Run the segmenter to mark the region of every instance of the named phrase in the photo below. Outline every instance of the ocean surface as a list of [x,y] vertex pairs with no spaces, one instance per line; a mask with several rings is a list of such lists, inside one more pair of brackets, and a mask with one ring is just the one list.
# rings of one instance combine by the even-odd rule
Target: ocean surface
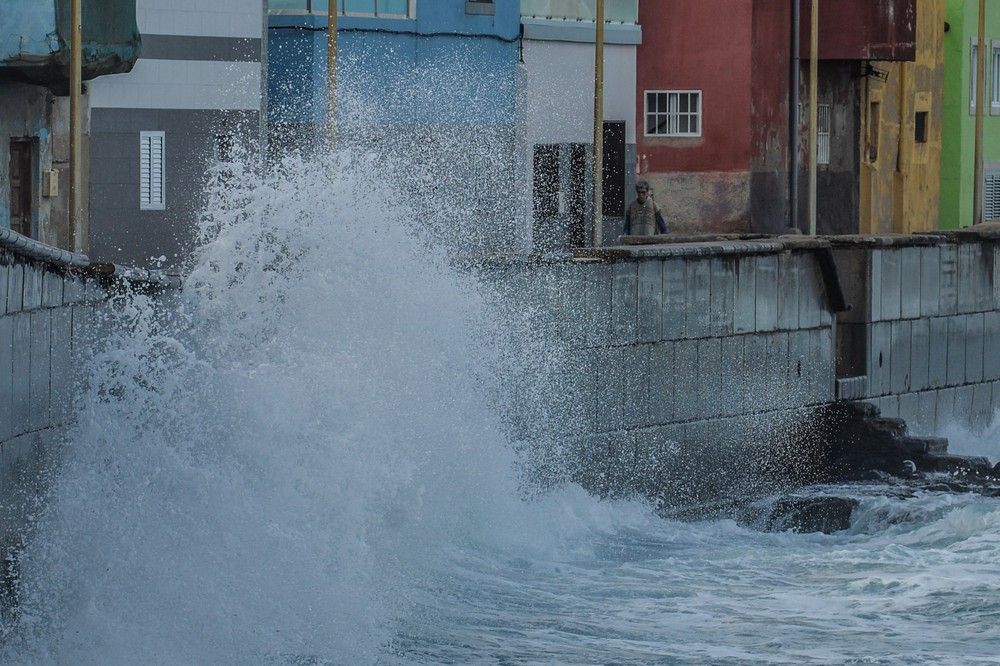
[[[19,613],[3,620],[0,662],[7,664],[337,664],[1000,664],[1000,501],[979,496],[926,493],[900,500],[886,486],[827,490],[862,498],[850,530],[830,536],[766,532],[728,520],[679,522],[663,519],[643,502],[601,502],[565,481],[534,488],[524,480],[531,463],[519,455],[503,413],[517,403],[503,378],[534,376],[546,363],[541,335],[511,315],[472,273],[454,270],[448,251],[453,239],[431,220],[426,236],[393,221],[419,218],[368,154],[341,154],[320,162],[290,160],[270,174],[232,164],[214,172],[199,243],[181,293],[161,299],[136,294],[117,297],[99,344],[84,367],[85,385],[28,544],[20,557]],[[957,434],[956,450],[996,457],[995,437]]]

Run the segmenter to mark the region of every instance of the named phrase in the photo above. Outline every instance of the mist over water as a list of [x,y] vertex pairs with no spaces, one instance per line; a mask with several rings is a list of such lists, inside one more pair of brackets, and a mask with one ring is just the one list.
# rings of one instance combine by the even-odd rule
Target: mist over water
[[[470,233],[459,173],[498,148],[488,143],[449,161],[459,140],[442,138],[423,157],[347,148],[330,157],[288,158],[263,175],[236,163],[216,167],[201,228],[201,243],[180,293],[162,300],[135,294],[116,298],[98,348],[87,365],[77,424],[68,435],[34,534],[21,559],[20,616],[6,626],[0,662],[50,664],[513,664],[994,663],[998,654],[1000,509],[993,499],[925,493],[905,501],[860,487],[845,491],[863,498],[851,530],[834,536],[760,533],[727,520],[687,523],[663,520],[642,502],[601,502],[564,480],[544,398],[565,388],[553,383],[564,357],[541,325],[552,313],[534,311],[526,278],[497,285],[460,253]],[[517,229],[517,201],[501,205],[508,188],[479,206],[502,213]],[[509,417],[529,412],[538,428],[528,433]],[[449,176],[432,180],[428,168]]]

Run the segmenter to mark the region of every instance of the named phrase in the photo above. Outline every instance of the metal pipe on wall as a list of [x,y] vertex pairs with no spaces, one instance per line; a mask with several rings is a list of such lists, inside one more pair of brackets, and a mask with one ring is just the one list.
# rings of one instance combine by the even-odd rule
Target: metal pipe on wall
[[87,232],[82,227],[83,222],[82,205],[83,201],[82,117],[82,0],[71,0],[70,89],[70,115],[69,160],[70,182],[69,203],[70,231],[74,252],[85,252],[87,243]]
[[801,0],[791,0],[792,10],[792,23],[790,73],[789,118],[789,194],[790,213],[789,218],[789,228],[800,229],[798,208],[799,198],[799,130],[800,126],[801,80]]
[[810,63],[809,156],[809,234],[815,236],[817,232],[817,174],[818,152],[818,80],[819,0],[812,0]]
[[592,241],[593,247],[601,247],[603,239],[603,119],[604,95],[604,50],[605,28],[605,0],[597,0],[596,6],[595,29],[594,126],[593,201],[593,218]]
[[975,118],[974,183],[974,205],[973,224],[980,224],[984,221],[983,216],[984,194],[983,138],[985,73],[986,50],[985,41],[985,0],[979,0],[979,16],[976,73]]

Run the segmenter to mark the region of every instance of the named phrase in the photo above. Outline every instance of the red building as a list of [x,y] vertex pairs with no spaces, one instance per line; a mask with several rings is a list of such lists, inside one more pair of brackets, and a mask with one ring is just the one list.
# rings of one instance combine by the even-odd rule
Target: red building
[[[639,4],[644,37],[637,54],[637,177],[649,181],[675,230],[720,231],[753,230],[779,233],[789,225],[792,179],[789,175],[791,133],[793,0],[645,0]],[[820,4],[820,147],[819,191],[821,200],[839,202],[820,211],[819,229],[827,233],[847,233],[857,231],[860,112],[859,93],[868,76],[876,75],[868,61],[911,60],[915,57],[916,0],[837,0]],[[799,210],[803,220],[807,186],[805,180],[810,0],[801,0],[801,120],[797,137],[800,169]]]

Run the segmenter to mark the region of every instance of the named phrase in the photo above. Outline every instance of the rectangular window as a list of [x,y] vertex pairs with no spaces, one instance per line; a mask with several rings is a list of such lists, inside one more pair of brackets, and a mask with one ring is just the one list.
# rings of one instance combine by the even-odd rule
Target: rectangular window
[[165,210],[165,134],[161,131],[142,131],[140,135],[140,210]]
[[819,104],[817,108],[817,136],[818,140],[817,153],[817,160],[818,164],[828,165],[830,162],[831,140],[831,116],[829,104]]
[[991,107],[990,109],[992,114],[1000,113],[1000,43],[994,41],[992,45],[992,76],[987,78],[991,81]]
[[647,91],[645,95],[645,117],[646,121],[645,132],[646,136],[681,137],[700,137],[702,130],[702,91]]
[[[414,8],[415,0],[336,0],[339,15],[366,16],[372,16],[390,18],[412,18],[414,14]],[[316,14],[327,15],[329,8],[329,0],[268,0],[268,11],[273,14]]]
[[13,231],[28,237],[32,237],[32,219],[34,215],[33,194],[34,184],[32,175],[33,151],[33,144],[32,140],[12,139],[9,145],[10,162],[9,167],[10,201],[10,227]]
[[992,172],[985,175],[985,179],[983,191],[984,200],[983,211],[983,217],[985,222],[995,221],[1000,218],[1000,172]]
[[466,0],[466,14],[495,15],[495,4],[494,0]]
[[928,118],[929,114],[925,111],[915,113],[915,143],[920,144],[927,143],[928,137]]
[[867,151],[868,161],[871,163],[876,163],[878,159],[880,135],[880,123],[881,119],[880,112],[880,102],[876,101],[872,101],[869,106],[868,128]]

